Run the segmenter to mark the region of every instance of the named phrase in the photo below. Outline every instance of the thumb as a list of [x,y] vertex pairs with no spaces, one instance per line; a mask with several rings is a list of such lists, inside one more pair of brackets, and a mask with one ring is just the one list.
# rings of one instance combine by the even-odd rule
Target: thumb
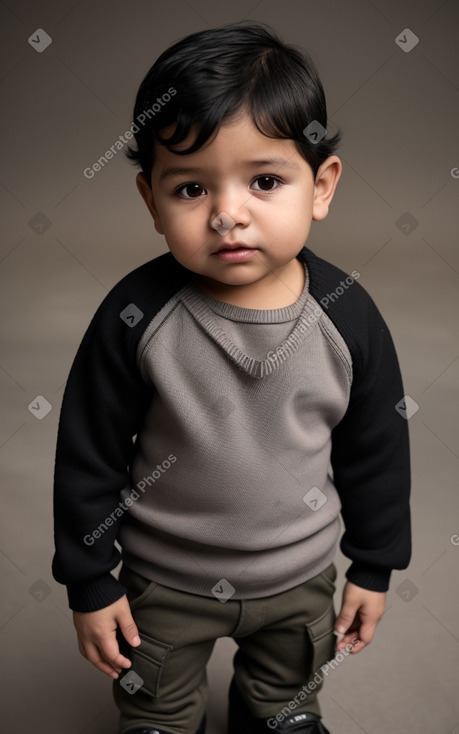
[[120,628],[122,635],[131,646],[137,646],[141,644],[141,641],[139,635],[138,630],[131,613],[127,598],[125,606],[120,609],[117,616],[117,622]]
[[338,639],[342,638],[349,629],[355,620],[356,612],[357,611],[354,605],[348,602],[343,602],[340,612],[335,622],[334,629],[336,635],[337,633]]

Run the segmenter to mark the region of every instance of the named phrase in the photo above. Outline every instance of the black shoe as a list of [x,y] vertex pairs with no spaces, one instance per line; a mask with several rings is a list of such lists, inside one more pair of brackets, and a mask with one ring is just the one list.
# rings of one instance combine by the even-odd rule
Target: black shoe
[[[257,718],[252,715],[241,695],[233,679],[231,683],[229,694],[228,729],[228,734],[266,734],[274,731],[278,734],[330,734],[321,722],[321,717],[313,713],[294,713],[280,721],[276,721],[275,716],[268,718]],[[274,721],[276,725],[273,727]]]
[[[125,734],[171,734],[162,730],[154,728],[147,728],[143,727],[134,730],[130,730]],[[206,722],[206,716],[205,714],[199,728],[196,732],[196,734],[205,734]]]

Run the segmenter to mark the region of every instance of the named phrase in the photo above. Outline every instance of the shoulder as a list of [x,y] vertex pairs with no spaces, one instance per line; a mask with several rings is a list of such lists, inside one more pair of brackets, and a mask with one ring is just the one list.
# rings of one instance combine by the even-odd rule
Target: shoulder
[[195,277],[194,273],[181,266],[169,252],[136,268],[121,279],[108,293],[98,307],[87,329],[79,348],[75,363],[74,369],[89,360],[90,369],[108,367],[113,371],[115,364],[127,366],[131,370],[136,371],[136,351],[138,343],[149,323],[156,314],[174,294]]
[[355,270],[350,274],[317,256],[305,246],[299,255],[306,263],[309,274],[309,291],[339,331],[350,350],[354,365],[358,370],[365,370],[369,362],[379,358],[386,342],[392,342],[387,325],[373,300],[366,290],[358,283],[359,273]]
[[317,256],[305,246],[298,255],[307,263],[309,275],[309,289],[311,293],[321,304],[324,310],[337,311],[336,305],[343,296],[345,297],[341,304],[341,308],[346,310],[363,306],[367,309],[372,310],[376,307],[371,297],[365,289],[357,282],[360,277],[360,273],[354,270],[349,274],[327,261]]
[[137,341],[151,319],[175,293],[194,278],[195,274],[185,268],[177,262],[169,251],[147,262],[133,270],[116,283],[103,300],[94,317],[105,322],[116,323],[119,329],[124,324],[123,332],[128,327],[128,332],[131,340]]
[[104,301],[108,303],[116,302],[121,305],[131,299],[140,308],[162,307],[166,301],[195,276],[193,272],[189,271],[177,262],[169,251],[138,267],[123,277],[110,291]]

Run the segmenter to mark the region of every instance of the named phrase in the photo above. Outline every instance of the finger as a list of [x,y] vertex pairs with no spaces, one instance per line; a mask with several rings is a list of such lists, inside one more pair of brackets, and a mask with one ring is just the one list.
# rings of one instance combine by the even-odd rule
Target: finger
[[354,654],[358,653],[371,643],[377,627],[377,622],[362,622],[359,627],[357,624],[354,629],[349,630],[347,634],[343,636],[337,645],[337,649],[342,650],[349,646],[351,647],[350,652]]
[[116,670],[119,670],[123,668],[128,668],[132,665],[131,661],[120,653],[115,631],[109,638],[103,638],[96,641],[95,645],[100,653],[102,659]]
[[347,650],[352,653],[355,653],[361,650],[360,642],[359,627],[353,625],[351,629],[344,635],[338,641],[336,645],[336,649],[340,651],[343,650]]
[[95,644],[90,643],[85,646],[79,645],[81,654],[99,670],[113,679],[117,679],[122,668],[113,666],[105,660],[104,660]]
[[137,646],[141,644],[138,629],[132,616],[128,602],[126,601],[126,607],[117,617],[117,621],[121,632],[126,641],[132,646]]
[[334,631],[338,638],[338,641],[342,640],[344,635],[354,629],[358,628],[356,613],[357,611],[354,605],[344,604],[343,605],[340,612],[335,622]]
[[352,627],[340,642],[340,649],[343,649],[341,645],[349,644],[352,645],[352,653],[354,654],[359,652],[365,647],[370,644],[375,634],[379,620],[379,616],[377,619],[367,620],[356,619],[357,624],[353,625]]
[[365,646],[359,638],[358,633],[354,632],[345,637],[343,641],[343,647],[340,646],[339,650],[345,649],[351,654],[356,654],[360,652]]
[[374,636],[377,626],[377,622],[365,622],[361,625],[360,632],[360,636],[359,634],[360,639],[364,645],[368,645],[372,640]]

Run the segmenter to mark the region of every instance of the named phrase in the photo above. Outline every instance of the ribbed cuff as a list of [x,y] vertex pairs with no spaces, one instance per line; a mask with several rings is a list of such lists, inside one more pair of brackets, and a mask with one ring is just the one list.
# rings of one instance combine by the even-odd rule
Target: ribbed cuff
[[346,573],[347,579],[356,585],[369,590],[380,592],[385,592],[388,590],[391,573],[391,569],[381,569],[380,567],[368,566],[354,562],[349,568]]
[[109,573],[85,584],[71,585],[67,585],[67,591],[70,608],[75,611],[82,612],[91,612],[106,607],[115,602],[127,592],[126,588]]

